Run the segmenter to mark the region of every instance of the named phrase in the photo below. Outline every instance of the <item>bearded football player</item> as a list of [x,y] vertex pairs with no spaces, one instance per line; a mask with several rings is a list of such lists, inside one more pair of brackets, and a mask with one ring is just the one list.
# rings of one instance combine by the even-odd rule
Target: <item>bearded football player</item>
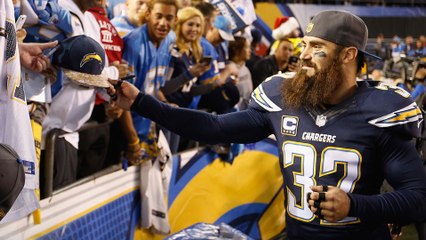
[[[365,51],[368,35],[367,25],[358,17],[346,11],[324,11],[315,16],[308,25],[303,40],[304,48],[300,56],[300,64],[298,72],[289,78],[287,74],[276,75],[268,78],[253,92],[249,108],[240,112],[221,115],[214,115],[198,111],[170,107],[140,92],[129,84],[123,84],[117,93],[118,97],[117,104],[123,108],[132,110],[183,136],[210,143],[222,143],[226,142],[247,143],[255,142],[274,134],[280,154],[281,171],[284,181],[287,232],[289,239],[391,239],[387,223],[405,224],[424,221],[426,216],[426,176],[421,162],[411,139],[420,136],[422,117],[421,112],[405,90],[378,82],[366,81],[357,81],[356,76],[360,70],[366,57],[376,57]],[[380,187],[385,179],[394,187],[394,192],[380,193]]]

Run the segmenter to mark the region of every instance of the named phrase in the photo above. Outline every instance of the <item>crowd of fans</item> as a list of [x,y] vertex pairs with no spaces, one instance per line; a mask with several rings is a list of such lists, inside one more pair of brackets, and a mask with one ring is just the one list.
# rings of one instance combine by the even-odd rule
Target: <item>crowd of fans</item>
[[[122,5],[112,2],[89,0],[71,0],[45,1],[43,6],[38,6],[32,1],[14,0],[16,20],[22,14],[28,15],[27,22],[17,32],[19,41],[32,42],[47,42],[58,39],[60,45],[72,36],[83,35],[91,37],[102,45],[106,54],[104,73],[111,79],[125,78],[144,92],[155,96],[162,101],[177,107],[200,109],[221,114],[246,108],[253,88],[261,82],[265,76],[252,76],[253,71],[262,67],[256,62],[264,56],[258,56],[255,51],[261,36],[259,31],[249,26],[236,34],[229,18],[222,15],[214,5],[203,1],[199,2],[167,0],[123,0]],[[156,158],[159,152],[156,139],[160,129],[166,136],[173,153],[187,149],[191,142],[153,123],[149,120],[117,108],[103,89],[78,85],[68,77],[52,58],[52,65],[48,70],[38,73],[24,69],[22,74],[31,118],[42,127],[40,170],[41,188],[46,180],[45,164],[48,156],[53,156],[53,189],[57,190],[108,166],[122,162],[125,169],[129,164],[137,165],[144,161]],[[284,40],[278,47],[271,60],[275,66],[268,74],[272,75],[289,69],[288,59],[293,53],[293,46],[289,40]],[[57,139],[51,141],[53,131],[57,132]],[[229,149],[230,146],[221,146],[216,149]],[[47,55],[56,56],[53,50]],[[250,65],[246,68],[245,61],[250,61]],[[280,46],[286,46],[282,52]]]
[[[41,10],[27,1],[16,0],[16,19],[24,10],[33,12],[37,21],[28,23],[17,33],[21,41],[35,41],[44,42],[54,40],[62,41],[68,37],[84,34],[101,43],[106,53],[105,73],[112,79],[125,78],[144,92],[155,96],[162,101],[177,107],[200,109],[219,114],[246,109],[252,90],[268,77],[277,73],[297,71],[300,27],[289,24],[292,20],[279,18],[275,30],[286,24],[285,36],[279,38],[271,47],[268,55],[259,55],[258,46],[262,37],[260,31],[251,26],[237,32],[233,31],[230,20],[211,4],[203,1],[147,0],[126,0],[121,8],[112,1],[74,0],[47,1],[46,7]],[[58,189],[111,165],[123,162],[124,168],[129,164],[137,164],[157,157],[160,151],[156,141],[160,128],[167,137],[172,153],[184,150],[191,146],[191,142],[136,114],[118,109],[103,90],[79,86],[69,80],[54,66],[40,74],[27,71],[23,74],[31,118],[39,123],[43,129],[41,164],[41,176],[42,180],[46,151],[54,150],[54,171],[53,188]],[[378,63],[369,71],[374,79],[400,83],[411,93],[418,82],[423,88],[422,82],[425,76],[423,63],[420,59],[426,56],[424,35],[415,40],[408,36],[403,42],[396,36],[388,46],[382,36],[377,36],[376,54],[387,60],[384,65]],[[46,139],[52,129],[59,129],[60,135],[53,146],[45,146]],[[392,75],[401,62],[415,65],[415,70],[407,71],[401,81],[401,70]],[[91,122],[98,123],[95,128],[83,127]],[[35,91],[32,82],[37,82],[39,91]],[[229,149],[231,146],[221,146],[212,149]]]
[[426,75],[426,39],[424,35],[420,35],[417,39],[410,35],[406,36],[403,40],[398,36],[395,35],[392,39],[385,40],[383,34],[379,34],[374,45],[374,52],[384,60],[382,61],[377,61],[370,64],[372,68],[370,72],[372,80],[380,80],[400,87],[411,93],[413,99],[414,99],[419,103],[425,92],[425,88],[423,82]]

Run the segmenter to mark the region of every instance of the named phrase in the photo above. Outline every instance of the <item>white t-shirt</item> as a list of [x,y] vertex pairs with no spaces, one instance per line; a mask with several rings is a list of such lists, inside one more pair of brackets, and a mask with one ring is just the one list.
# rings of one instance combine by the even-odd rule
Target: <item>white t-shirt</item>
[[[56,128],[61,129],[69,133],[62,136],[71,144],[78,149],[79,137],[77,131],[83,124],[87,122],[91,115],[94,106],[95,94],[95,88],[88,88],[80,86],[73,82],[64,76],[63,85],[61,89],[53,99],[48,113],[43,123],[42,146],[44,150],[45,138],[49,131]],[[74,36],[84,34],[87,36],[91,37],[100,43],[100,31],[95,24],[91,23],[91,19],[88,19],[87,15],[82,13],[76,4],[71,0],[59,0],[58,4],[72,13],[72,20],[73,32],[71,36]],[[108,67],[104,69],[110,78],[114,79],[118,79],[118,70],[114,67]],[[106,58],[106,67],[108,63]]]

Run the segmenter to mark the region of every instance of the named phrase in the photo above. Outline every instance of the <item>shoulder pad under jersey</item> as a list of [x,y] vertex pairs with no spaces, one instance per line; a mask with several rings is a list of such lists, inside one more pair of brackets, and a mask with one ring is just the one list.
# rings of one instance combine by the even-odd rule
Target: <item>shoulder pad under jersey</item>
[[283,74],[277,74],[270,77],[266,79],[252,92],[249,106],[255,108],[265,110],[269,112],[274,112],[281,111],[282,109],[281,83],[287,78],[291,78],[295,75],[292,73],[285,73]]
[[418,106],[411,98],[409,93],[401,88],[386,83],[373,81],[367,81],[366,83],[372,92],[372,94],[369,94],[363,103],[362,107],[367,118],[369,124],[373,125],[380,128],[386,128],[399,134],[410,137],[419,137],[421,132],[421,125],[423,120],[422,113]]

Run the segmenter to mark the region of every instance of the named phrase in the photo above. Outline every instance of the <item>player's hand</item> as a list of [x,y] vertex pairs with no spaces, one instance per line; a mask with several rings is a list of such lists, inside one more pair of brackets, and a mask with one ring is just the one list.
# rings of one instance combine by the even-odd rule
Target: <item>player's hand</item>
[[343,219],[348,216],[350,208],[350,199],[346,193],[339,188],[331,186],[310,186],[313,192],[308,194],[308,203],[312,212],[318,217],[326,220],[330,222],[335,222]]
[[50,59],[43,54],[43,50],[55,47],[58,43],[58,41],[52,41],[54,42],[42,43],[19,43],[19,47],[20,55],[21,65],[31,70],[36,72],[40,72],[46,69],[50,66]]
[[117,106],[125,110],[130,110],[131,107],[133,103],[140,91],[133,85],[128,82],[124,81],[113,80],[109,79],[109,82],[114,86],[112,86],[107,90],[109,95],[113,97],[112,98],[116,103]]

